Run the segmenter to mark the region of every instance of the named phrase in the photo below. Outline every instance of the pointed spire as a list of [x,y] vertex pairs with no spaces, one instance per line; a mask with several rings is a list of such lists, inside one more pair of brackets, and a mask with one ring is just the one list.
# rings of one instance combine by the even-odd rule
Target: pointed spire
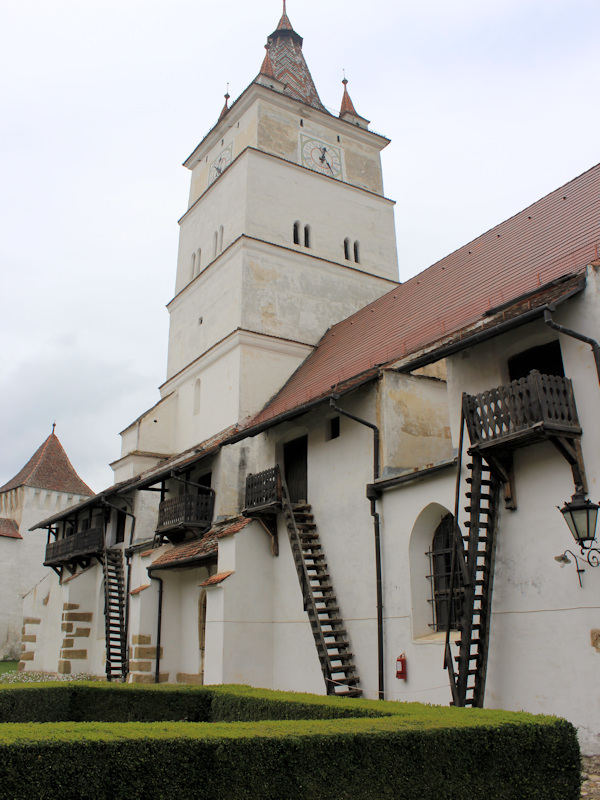
[[276,77],[271,59],[269,54],[268,45],[265,45],[265,51],[266,49],[265,57],[259,74],[265,75],[272,78]]
[[287,15],[286,4],[286,0],[283,0],[283,13],[276,30],[280,31],[281,30],[288,30],[292,31],[293,29],[292,25]]
[[355,116],[358,116],[348,92],[347,87],[348,81],[345,76],[345,71],[344,73],[344,77],[342,82],[344,86],[344,91],[342,100],[340,114],[338,115],[342,118],[345,113],[349,113]]
[[93,496],[93,492],[79,477],[69,460],[60,442],[53,431],[27,463],[14,478],[0,488],[0,493],[25,486],[41,489],[85,496]]
[[225,100],[225,103],[218,120],[219,122],[225,117],[229,110],[228,103],[229,98],[230,100],[230,96],[228,91],[229,83],[227,85],[227,90],[224,96]]
[[348,81],[346,78],[344,70],[344,77],[342,82],[344,86],[344,91],[339,115],[340,119],[368,130],[369,121],[358,114],[347,90]]
[[265,76],[278,83],[276,85],[270,84],[270,88],[275,88],[287,96],[311,106],[325,113],[329,113],[322,104],[302,52],[303,39],[294,29],[287,14],[286,0],[283,0],[283,13],[276,29],[268,38],[266,47],[267,53],[259,74],[258,83],[265,83],[260,76]]

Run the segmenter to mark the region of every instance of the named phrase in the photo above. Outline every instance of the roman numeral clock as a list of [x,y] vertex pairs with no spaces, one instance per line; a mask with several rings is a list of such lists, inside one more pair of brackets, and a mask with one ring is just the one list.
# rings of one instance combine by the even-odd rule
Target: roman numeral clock
[[342,153],[341,149],[321,140],[314,138],[303,137],[301,139],[301,162],[303,166],[322,174],[338,178],[342,176]]

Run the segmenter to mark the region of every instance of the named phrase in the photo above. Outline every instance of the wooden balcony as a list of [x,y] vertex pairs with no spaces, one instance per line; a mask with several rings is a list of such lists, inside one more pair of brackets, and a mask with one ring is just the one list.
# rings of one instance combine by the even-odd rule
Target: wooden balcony
[[463,408],[473,450],[483,452],[493,449],[509,451],[550,437],[564,437],[571,439],[580,437],[581,433],[571,381],[562,377],[547,375],[534,371],[526,377],[475,395],[463,395]]
[[249,474],[246,479],[245,506],[244,512],[245,516],[259,515],[263,513],[271,513],[281,506],[281,479],[279,466],[277,466],[255,474]]
[[214,507],[214,492],[208,490],[198,495],[186,494],[177,497],[168,499],[160,503],[159,510],[157,533],[169,535],[172,531],[182,531],[189,528],[209,529],[212,523]]
[[102,525],[97,527],[47,543],[44,566],[58,567],[70,562],[74,562],[101,554],[104,549],[104,530]]

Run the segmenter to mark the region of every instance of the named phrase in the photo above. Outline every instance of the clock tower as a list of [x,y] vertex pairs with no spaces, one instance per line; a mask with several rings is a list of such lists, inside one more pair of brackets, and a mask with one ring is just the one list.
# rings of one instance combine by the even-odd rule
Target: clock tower
[[[179,452],[258,412],[306,357],[329,327],[388,291],[398,279],[393,202],[384,197],[380,153],[390,140],[369,130],[367,120],[357,114],[348,94],[346,79],[340,116],[331,114],[322,103],[303,55],[303,39],[293,28],[283,5],[283,14],[275,31],[268,38],[260,73],[230,107],[228,93],[219,120],[183,163],[192,173],[188,207],[180,221],[180,239],[174,299],[168,305],[170,317],[169,351],[166,381],[160,389],[162,400],[152,411],[152,418],[169,422],[148,427],[150,440],[124,434],[124,451]],[[128,477],[128,469],[116,477]]]

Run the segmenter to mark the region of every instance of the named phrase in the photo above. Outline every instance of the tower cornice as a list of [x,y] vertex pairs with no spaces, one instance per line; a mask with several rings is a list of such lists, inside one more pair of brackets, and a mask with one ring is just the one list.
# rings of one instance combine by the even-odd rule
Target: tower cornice
[[253,81],[242,93],[230,107],[227,115],[218,122],[206,135],[183,163],[185,167],[191,170],[201,161],[223,136],[228,129],[235,126],[242,116],[254,102],[260,99],[267,100],[273,104],[289,111],[296,111],[301,118],[308,119],[318,119],[325,126],[329,128],[337,134],[351,135],[357,140],[382,150],[392,141],[384,135],[324,112],[300,100],[290,97],[257,82]]

